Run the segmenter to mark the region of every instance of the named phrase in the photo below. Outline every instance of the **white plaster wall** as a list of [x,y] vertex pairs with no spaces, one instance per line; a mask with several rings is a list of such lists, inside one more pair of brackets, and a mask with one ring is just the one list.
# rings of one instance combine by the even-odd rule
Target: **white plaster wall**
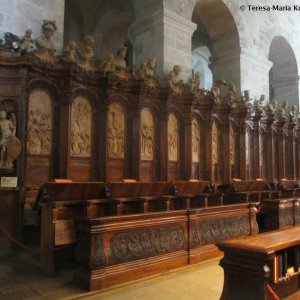
[[58,29],[54,36],[54,40],[58,54],[60,53],[63,47],[63,37],[64,15],[64,8],[65,0],[0,0],[0,38],[3,38],[5,32],[11,32],[21,37],[24,35],[27,28],[31,28],[33,32],[33,37],[39,36],[42,32],[41,27],[43,19],[56,20],[57,27]]

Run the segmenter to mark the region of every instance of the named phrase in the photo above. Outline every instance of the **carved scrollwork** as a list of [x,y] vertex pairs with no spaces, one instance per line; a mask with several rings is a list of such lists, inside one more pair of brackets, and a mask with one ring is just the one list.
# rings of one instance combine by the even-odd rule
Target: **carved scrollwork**
[[92,259],[91,264],[91,268],[93,269],[102,267],[106,265],[106,258],[104,250],[103,240],[103,236],[100,234],[98,235],[93,236],[93,241],[95,245],[95,253]]
[[240,236],[249,234],[249,225],[248,218],[244,217],[231,217],[222,219],[209,221],[205,222],[200,226],[201,238],[201,245],[207,244],[214,243],[221,240]]
[[191,227],[191,246],[192,248],[198,246],[200,246],[200,241],[199,236],[197,230],[197,226],[196,224],[192,224]]
[[114,234],[111,240],[111,249],[114,256],[118,261],[126,262],[131,260],[145,258],[168,252],[183,249],[185,244],[184,232],[182,226],[178,225],[172,226],[153,229],[130,232]]

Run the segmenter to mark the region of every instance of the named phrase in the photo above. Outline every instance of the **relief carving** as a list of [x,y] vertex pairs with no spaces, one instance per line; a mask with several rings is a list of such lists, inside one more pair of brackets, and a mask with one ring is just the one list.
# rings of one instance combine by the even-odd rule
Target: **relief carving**
[[279,214],[279,220],[280,228],[282,227],[289,226],[293,225],[293,217],[294,210],[293,212],[293,207],[286,207],[282,206],[284,207],[280,207]]
[[121,105],[113,103],[109,105],[108,114],[108,124],[107,128],[108,132],[107,131],[108,141],[108,157],[112,159],[124,159],[125,132],[125,120],[124,111]]
[[176,116],[172,113],[169,115],[168,122],[168,160],[171,161],[178,161],[178,124]]
[[9,114],[12,116],[8,117],[7,111],[0,111],[0,169],[6,168],[11,169],[13,168],[13,161],[17,159],[20,154],[22,149],[20,140],[15,136],[16,132],[16,119],[13,113]]
[[218,129],[215,122],[213,122],[212,131],[212,164],[214,165],[218,164],[218,159],[219,155],[218,150],[219,152],[218,145]]
[[103,236],[99,234],[94,236],[93,237],[94,246],[93,247],[95,250],[94,256],[93,256],[91,264],[92,269],[95,269],[100,268],[106,265],[106,259],[103,242]]
[[177,251],[183,249],[185,245],[184,231],[182,226],[178,225],[173,225],[175,226],[164,227],[156,229],[151,229],[132,232],[118,233],[113,235],[111,241],[111,249],[114,256],[118,261],[124,262],[153,256],[172,251]]
[[217,220],[207,221],[200,225],[201,239],[201,245],[214,243],[223,239],[227,239],[249,234],[249,220],[245,217],[231,217]]
[[144,108],[141,112],[141,160],[146,160],[150,161],[153,160],[154,146],[154,128],[153,119],[152,115],[150,111]]
[[72,103],[71,114],[71,156],[80,157],[90,157],[91,147],[91,107],[89,103],[86,99],[81,97],[77,97]]
[[194,117],[192,120],[192,162],[196,162],[196,163],[200,162],[200,130],[199,125],[196,119]]
[[198,246],[200,246],[200,241],[199,236],[197,230],[197,226],[196,224],[192,224],[191,227],[191,246],[192,248]]
[[49,155],[51,151],[52,120],[52,102],[49,95],[43,91],[39,90],[33,92],[30,96],[29,102],[28,115],[28,129],[27,146],[27,150],[28,154],[37,155]]
[[235,143],[234,130],[232,126],[230,126],[230,137],[229,135],[230,141],[229,140],[230,144],[230,165],[234,165],[235,159]]

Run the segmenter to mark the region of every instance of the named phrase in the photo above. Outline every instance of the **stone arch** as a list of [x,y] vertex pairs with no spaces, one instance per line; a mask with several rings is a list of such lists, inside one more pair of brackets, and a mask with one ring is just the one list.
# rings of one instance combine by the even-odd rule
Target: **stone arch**
[[213,75],[213,80],[224,79],[231,81],[237,86],[238,94],[240,91],[240,42],[237,27],[234,19],[228,7],[220,0],[212,1],[204,0],[202,1],[196,1],[192,15],[192,21],[197,24],[197,28],[192,37],[192,45],[193,53],[205,46],[209,50],[210,54],[209,62],[207,62],[206,69],[211,68]]
[[[134,9],[130,0],[125,0],[121,1],[115,0],[91,0],[87,1],[83,0],[66,0],[65,9],[65,45],[72,41],[80,42],[85,34],[94,35],[95,41],[94,51],[98,59],[103,60],[111,53],[116,54],[117,49],[129,43],[128,31],[129,26],[133,23],[135,16]],[[127,60],[131,62],[132,58]],[[128,55],[133,56],[130,52]]]
[[269,54],[269,60],[274,64],[270,70],[269,75],[269,93],[270,99],[275,98],[281,103],[285,100],[287,100],[290,106],[296,105],[299,106],[299,76],[296,57],[294,52],[290,44],[284,37],[280,36],[275,36],[272,40],[270,45]]

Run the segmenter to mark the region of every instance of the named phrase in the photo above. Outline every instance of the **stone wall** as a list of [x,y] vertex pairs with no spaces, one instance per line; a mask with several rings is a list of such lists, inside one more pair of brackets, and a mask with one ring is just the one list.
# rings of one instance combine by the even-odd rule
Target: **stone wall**
[[38,36],[42,33],[41,27],[43,19],[56,20],[57,27],[58,29],[54,36],[54,40],[58,54],[62,51],[63,39],[64,13],[64,0],[1,0],[0,19],[0,38],[3,38],[5,32],[11,32],[21,37],[25,34],[26,29],[30,28],[32,29],[34,38]]

